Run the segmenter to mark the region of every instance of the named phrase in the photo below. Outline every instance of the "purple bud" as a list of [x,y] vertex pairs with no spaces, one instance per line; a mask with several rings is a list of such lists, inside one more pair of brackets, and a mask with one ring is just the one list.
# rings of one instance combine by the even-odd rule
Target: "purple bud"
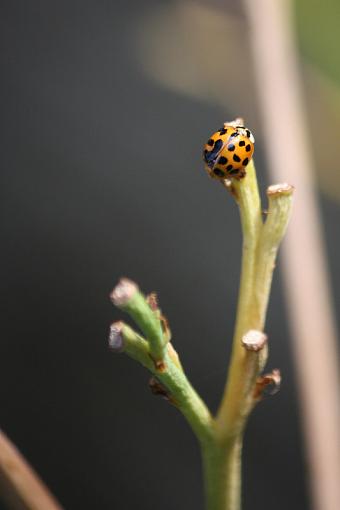
[[114,322],[110,327],[110,331],[108,340],[110,349],[118,353],[123,351],[124,349],[124,341],[122,333],[123,326],[123,322]]
[[119,307],[127,304],[132,297],[138,290],[138,286],[132,281],[126,278],[122,278],[118,283],[111,293],[110,298],[112,300],[113,304]]

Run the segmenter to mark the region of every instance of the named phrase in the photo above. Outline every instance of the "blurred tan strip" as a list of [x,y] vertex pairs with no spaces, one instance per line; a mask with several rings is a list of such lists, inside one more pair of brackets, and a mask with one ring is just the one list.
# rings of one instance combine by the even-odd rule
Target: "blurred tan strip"
[[250,24],[250,42],[253,53],[256,78],[268,161],[271,177],[277,181],[287,181],[297,188],[291,223],[289,227],[283,255],[285,289],[294,341],[294,347],[310,474],[310,482],[314,510],[340,510],[340,430],[338,357],[335,328],[323,241],[313,177],[313,170],[308,141],[308,130],[304,119],[303,102],[295,43],[294,23],[291,0],[245,0],[246,11]]
[[62,508],[57,502],[46,487],[13,444],[9,440],[1,430],[0,433],[0,488],[1,498],[8,503],[8,508],[16,510],[62,510]]

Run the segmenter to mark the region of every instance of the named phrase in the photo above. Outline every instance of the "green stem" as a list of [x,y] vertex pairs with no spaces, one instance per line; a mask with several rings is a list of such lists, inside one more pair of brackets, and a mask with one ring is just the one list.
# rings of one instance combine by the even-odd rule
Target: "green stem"
[[278,248],[286,230],[290,215],[294,188],[287,184],[272,185],[267,189],[268,205],[267,219],[263,227],[259,238],[255,279],[254,290],[256,303],[254,309],[257,314],[256,321],[260,331],[264,327],[273,273],[275,266]]
[[237,199],[240,211],[243,234],[243,246],[241,280],[233,346],[226,387],[216,419],[216,437],[223,455],[215,459],[216,477],[221,483],[215,490],[219,493],[207,506],[207,510],[241,510],[241,449],[243,434],[248,416],[255,403],[254,392],[256,381],[264,366],[268,355],[267,344],[257,352],[251,352],[242,346],[242,337],[250,330],[263,330],[277,251],[288,222],[293,188],[288,185],[275,186],[268,189],[269,205],[268,218],[263,226],[262,215],[254,165],[251,161],[247,168],[247,176],[233,185],[233,192]]
[[241,463],[242,441],[242,434],[240,434],[222,446],[217,442],[202,451],[203,465],[203,471],[205,483],[206,507],[209,510],[235,510],[240,508],[241,503],[240,499],[241,491]]
[[122,279],[114,290],[111,295],[114,304],[130,315],[147,338],[150,346],[150,354],[156,363],[163,361],[167,340],[163,332],[160,317],[160,311],[152,309],[144,296],[140,291],[137,285],[133,282],[127,279]]
[[157,377],[166,387],[174,398],[174,403],[185,417],[202,446],[203,445],[210,444],[213,438],[213,417],[205,404],[189,382],[184,372],[177,367],[166,354],[166,368],[163,372],[158,374],[154,372]]
[[150,356],[150,348],[149,343],[130,327],[121,322],[116,324],[115,327],[120,329],[123,339],[123,351],[141,364],[150,371],[165,388],[171,401],[180,411],[184,416],[201,444],[206,445],[211,443],[213,438],[213,418],[208,408],[189,382],[183,370],[174,360],[170,355],[168,349],[164,356],[164,366],[162,370],[158,370]]
[[235,436],[242,427],[244,420],[243,403],[246,397],[249,386],[249,369],[249,353],[242,347],[241,338],[249,329],[257,329],[257,314],[254,308],[254,284],[256,268],[256,257],[259,235],[262,228],[261,207],[254,164],[252,160],[247,167],[247,174],[245,178],[234,183],[234,187],[240,211],[243,236],[243,244],[241,278],[237,314],[231,359],[225,393],[220,406],[217,417],[217,434],[222,441],[229,435]]

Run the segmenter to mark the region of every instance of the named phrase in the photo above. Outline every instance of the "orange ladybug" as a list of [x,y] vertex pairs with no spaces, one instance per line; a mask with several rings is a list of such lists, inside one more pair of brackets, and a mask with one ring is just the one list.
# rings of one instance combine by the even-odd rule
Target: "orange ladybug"
[[234,122],[226,122],[223,127],[213,134],[205,145],[203,152],[203,158],[205,162],[205,169],[211,177],[222,180],[230,178],[235,178],[239,179],[245,176],[245,168],[253,156],[255,140],[250,130],[247,128]]

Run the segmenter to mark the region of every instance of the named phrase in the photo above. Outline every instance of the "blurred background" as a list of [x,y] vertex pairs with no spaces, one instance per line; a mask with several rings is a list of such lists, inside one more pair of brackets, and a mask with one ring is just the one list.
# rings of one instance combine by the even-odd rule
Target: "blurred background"
[[[214,411],[217,407],[224,385],[234,323],[241,254],[241,237],[237,206],[221,187],[206,176],[201,159],[202,145],[223,122],[241,114],[257,139],[255,156],[261,192],[269,185],[245,14],[241,3],[226,0],[194,1],[127,0],[123,2],[95,1],[1,1],[1,202],[2,339],[0,347],[1,427],[29,460],[66,509],[194,509],[203,510],[203,497],[198,446],[185,422],[175,409],[149,393],[147,372],[125,356],[108,352],[107,336],[110,323],[123,317],[110,303],[108,295],[121,275],[134,279],[145,292],[157,290],[161,306],[171,323],[174,341],[190,380]],[[271,340],[268,369],[280,367],[283,375],[282,391],[274,397],[265,399],[252,414],[244,441],[244,510],[267,508],[299,510],[311,508],[307,487],[308,468],[303,447],[298,396],[279,267],[275,276],[266,330]],[[338,153],[340,126],[339,1],[328,0],[327,7],[315,0],[296,0],[295,9],[301,74],[329,264],[335,308],[340,298],[340,273],[339,266],[340,178]]]

